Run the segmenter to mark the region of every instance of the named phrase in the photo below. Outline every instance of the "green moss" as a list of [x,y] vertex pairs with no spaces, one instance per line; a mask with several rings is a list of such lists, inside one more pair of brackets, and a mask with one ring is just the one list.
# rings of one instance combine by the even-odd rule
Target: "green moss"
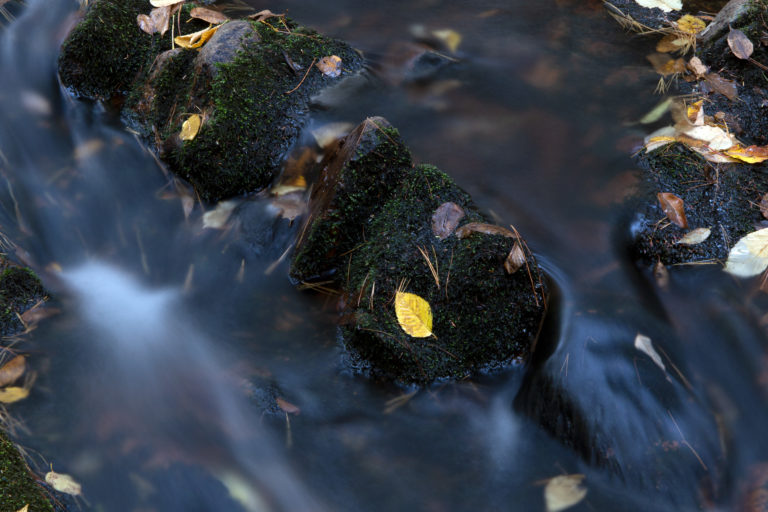
[[54,511],[53,507],[47,498],[42,487],[38,484],[36,479],[29,469],[13,443],[8,438],[4,433],[0,432],[0,510],[12,512],[20,509],[29,504],[29,512]]
[[23,327],[17,316],[43,298],[44,290],[41,283],[31,270],[13,266],[7,266],[0,275],[0,335],[8,335],[19,330]]

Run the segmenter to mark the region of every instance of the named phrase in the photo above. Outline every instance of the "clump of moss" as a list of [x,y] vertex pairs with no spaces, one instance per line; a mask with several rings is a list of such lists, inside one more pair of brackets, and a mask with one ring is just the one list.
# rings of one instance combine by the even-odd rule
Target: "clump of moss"
[[44,492],[43,488],[38,484],[36,479],[29,469],[15,446],[4,433],[0,432],[0,510],[14,511],[19,510],[28,504],[30,512],[54,511],[54,509]]
[[0,274],[0,335],[9,335],[24,328],[17,316],[42,299],[45,293],[40,281],[31,270],[14,266],[7,266]]

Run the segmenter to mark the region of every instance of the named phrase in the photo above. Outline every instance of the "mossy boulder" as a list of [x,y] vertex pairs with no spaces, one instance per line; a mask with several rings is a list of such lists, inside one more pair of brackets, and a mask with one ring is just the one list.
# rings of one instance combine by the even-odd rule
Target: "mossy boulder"
[[44,298],[45,292],[39,279],[31,270],[13,265],[6,260],[0,258],[0,298],[0,335],[6,336],[16,333],[24,328],[18,316]]
[[[327,87],[334,85],[362,68],[363,58],[346,43],[325,37],[282,16],[260,21],[245,19],[227,21],[201,49],[172,49],[170,31],[163,36],[146,34],[139,29],[135,18],[152,7],[143,0],[98,0],[89,7],[83,19],[63,44],[59,62],[59,73],[63,84],[82,97],[105,100],[122,106],[122,114],[131,127],[156,146],[161,157],[176,174],[190,181],[204,199],[211,201],[264,189],[275,177],[288,150],[295,145],[309,117],[311,99]],[[194,139],[182,141],[179,136],[183,122],[194,114],[202,116],[202,126]],[[180,14],[182,34],[206,28],[207,24],[188,18],[192,4],[186,4]],[[325,73],[314,64],[331,55],[340,56],[342,65],[338,77]]]
[[16,447],[8,438],[5,433],[0,432],[0,510],[7,511],[18,511],[28,505],[29,512],[39,512],[51,511],[55,510],[44,489],[38,482],[34,474],[32,473]]
[[[368,119],[339,144],[336,153],[327,160],[320,182],[310,200],[310,213],[298,243],[291,270],[294,280],[331,282],[341,291],[341,338],[357,368],[377,377],[408,383],[426,383],[443,378],[461,378],[478,371],[526,361],[541,325],[546,303],[546,287],[534,258],[517,234],[494,226],[487,234],[461,228],[471,223],[488,223],[488,219],[477,210],[469,195],[444,173],[429,165],[413,166],[396,130],[380,118]],[[413,293],[428,301],[433,317],[432,337],[415,338],[405,332],[397,320],[393,302],[397,290]],[[462,237],[452,231],[438,237],[432,226],[437,209],[448,203],[464,214],[457,227]],[[525,261],[517,271],[509,274],[504,263],[516,243],[522,248]]]

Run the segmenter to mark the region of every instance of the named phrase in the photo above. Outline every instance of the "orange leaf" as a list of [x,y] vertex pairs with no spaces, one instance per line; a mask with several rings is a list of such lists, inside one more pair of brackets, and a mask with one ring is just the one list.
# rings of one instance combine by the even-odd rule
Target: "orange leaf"
[[684,210],[684,203],[682,199],[671,193],[664,192],[656,194],[664,212],[669,220],[676,225],[684,229],[688,229],[688,225]]
[[321,58],[316,65],[324,75],[332,77],[337,77],[341,75],[342,69],[342,59],[336,55],[332,55]]

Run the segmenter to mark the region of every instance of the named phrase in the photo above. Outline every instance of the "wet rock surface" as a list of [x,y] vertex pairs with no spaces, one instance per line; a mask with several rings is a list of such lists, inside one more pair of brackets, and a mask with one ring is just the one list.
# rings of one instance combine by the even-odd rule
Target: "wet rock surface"
[[[298,242],[290,274],[298,281],[329,281],[341,290],[341,340],[350,351],[354,367],[377,377],[405,382],[425,383],[441,378],[462,378],[478,370],[527,361],[546,308],[546,288],[537,264],[517,234],[493,225],[499,233],[465,230],[461,239],[454,233],[441,239],[432,229],[434,213],[445,203],[453,203],[465,213],[455,230],[472,223],[488,223],[467,194],[442,172],[429,165],[412,166],[407,149],[400,142],[398,133],[382,118],[368,119],[339,144],[336,153],[327,160],[320,182],[311,197],[309,217]],[[434,319],[433,336],[421,338],[410,337],[399,324],[392,304],[397,290],[417,294],[430,304]],[[511,274],[505,268],[505,260],[517,243],[524,252],[522,268]]]

